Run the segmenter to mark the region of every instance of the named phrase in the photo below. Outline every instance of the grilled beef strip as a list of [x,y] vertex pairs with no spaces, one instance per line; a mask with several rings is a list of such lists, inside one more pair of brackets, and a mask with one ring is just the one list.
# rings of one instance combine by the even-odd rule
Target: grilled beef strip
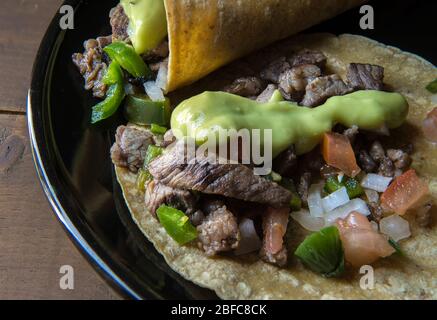
[[281,57],[277,59],[268,64],[260,73],[260,77],[264,80],[276,84],[279,82],[279,77],[282,73],[291,68],[291,66],[287,60],[286,57]]
[[300,101],[305,93],[305,89],[309,82],[322,75],[319,66],[308,64],[304,65],[300,65],[287,70],[280,75],[279,80],[279,88],[281,92],[285,99],[292,101]]
[[319,68],[323,70],[325,68],[327,60],[326,56],[321,52],[304,49],[291,56],[288,60],[291,67],[295,67],[303,65],[315,65],[319,67]]
[[147,183],[145,195],[145,203],[148,210],[154,215],[156,215],[156,211],[160,206],[164,204],[185,212],[189,216],[195,213],[197,208],[197,197],[193,195],[190,191],[185,190],[181,190],[175,189],[155,181],[151,181]]
[[339,96],[344,95],[352,91],[352,89],[348,87],[338,75],[335,74],[333,75],[319,77],[310,82],[307,86],[305,95],[301,103],[301,105],[309,107],[314,107],[322,104],[329,98],[335,96]]
[[204,221],[197,227],[198,233],[199,247],[203,249],[208,256],[212,256],[218,253],[232,250],[237,248],[240,240],[240,234],[236,217],[226,206],[221,200],[210,200],[208,199],[204,205],[203,210],[207,215]]
[[109,15],[110,19],[110,24],[112,28],[112,37],[113,41],[126,41],[129,39],[128,30],[129,23],[129,19],[125,13],[123,8],[121,4],[119,4],[111,10]]
[[117,129],[116,136],[116,141],[111,149],[111,157],[114,164],[118,166],[127,168],[132,172],[136,173],[143,165],[146,153],[149,145],[154,144],[154,135],[148,130],[141,130],[131,126],[121,126]]
[[195,159],[187,159],[186,150],[186,145],[184,141],[180,141],[166,150],[162,155],[150,163],[149,170],[152,175],[157,181],[174,188],[188,190],[193,190],[207,194],[221,195],[226,197],[238,199],[246,201],[268,204],[274,207],[280,207],[289,204],[291,197],[291,193],[283,187],[260,176],[255,175],[252,169],[240,164],[227,164],[213,163],[205,156],[197,155]]
[[85,80],[85,90],[92,90],[94,97],[100,98],[104,98],[106,94],[107,90],[107,86],[102,81],[104,75],[107,69],[107,64],[104,60],[102,48],[100,46],[98,41],[94,39],[90,39],[84,43],[84,48],[86,50],[82,53],[76,53],[72,55],[73,62],[78,68]]
[[278,173],[283,176],[290,176],[294,170],[296,166],[297,162],[297,156],[295,151],[294,146],[291,146],[276,157],[273,163],[273,165],[274,171]]
[[224,88],[224,91],[229,93],[234,94],[245,97],[250,97],[259,95],[263,90],[264,86],[262,81],[256,77],[244,77],[235,79],[233,83],[228,86]]
[[384,68],[380,66],[368,64],[351,63],[348,67],[347,74],[348,84],[355,90],[383,90],[384,86],[383,84],[384,74]]

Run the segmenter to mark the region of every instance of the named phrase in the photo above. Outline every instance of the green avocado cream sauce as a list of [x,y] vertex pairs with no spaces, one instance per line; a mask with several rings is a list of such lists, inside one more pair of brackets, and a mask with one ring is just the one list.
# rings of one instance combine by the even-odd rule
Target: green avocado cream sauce
[[239,96],[223,92],[205,92],[182,102],[173,112],[171,120],[171,126],[178,139],[186,136],[195,139],[198,144],[205,142],[210,133],[217,134],[222,129],[232,129],[239,130],[245,128],[250,130],[259,129],[272,129],[272,153],[274,157],[294,143],[298,155],[310,151],[320,143],[324,133],[331,131],[334,125],[339,124],[349,127],[355,125],[362,129],[369,130],[376,130],[385,125],[389,128],[399,127],[406,119],[409,107],[405,98],[401,94],[368,90],[370,91],[359,91],[343,96],[336,96],[329,99],[322,105],[312,109],[299,106],[294,103],[282,100],[278,91],[268,103],[261,103]]
[[138,54],[143,54],[157,47],[164,39],[167,35],[167,24],[164,0],[121,0],[121,4],[125,12],[129,19],[129,27],[128,32],[132,43],[135,49]]

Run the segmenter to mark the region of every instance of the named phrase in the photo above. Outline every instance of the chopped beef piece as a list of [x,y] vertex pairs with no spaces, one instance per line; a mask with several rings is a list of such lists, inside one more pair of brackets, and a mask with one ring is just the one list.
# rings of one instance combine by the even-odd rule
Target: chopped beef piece
[[322,104],[329,98],[333,96],[340,96],[351,92],[351,89],[347,87],[341,78],[337,75],[332,75],[328,76],[319,77],[315,79],[307,85],[305,95],[301,103],[304,106],[310,107],[314,107]]
[[261,258],[265,261],[280,266],[284,266],[287,262],[287,250],[283,240],[286,233],[289,217],[289,207],[279,209],[269,208],[262,218],[263,240],[263,245],[260,254]]
[[302,201],[306,203],[308,198],[308,193],[311,182],[311,176],[312,176],[310,172],[306,172],[301,175],[300,182],[297,188],[298,193],[302,200]]
[[355,139],[359,132],[359,130],[358,126],[354,125],[350,128],[346,129],[343,133],[343,135],[344,135],[348,138],[352,145],[355,141]]
[[78,67],[80,72],[83,76],[85,80],[85,90],[92,90],[94,96],[100,98],[104,98],[106,94],[107,87],[102,80],[105,73],[107,69],[107,64],[103,60],[103,52],[97,40],[91,39],[84,43],[85,50],[83,54],[81,53],[77,53],[73,54],[72,59],[74,64]]
[[390,160],[393,161],[394,164],[397,169],[405,170],[409,167],[411,163],[411,159],[408,153],[403,151],[404,150],[396,149],[388,149],[387,151],[387,155]]
[[336,168],[330,166],[326,164],[321,167],[320,172],[321,177],[326,180],[327,179],[331,177],[336,177],[340,174],[340,170]]
[[291,146],[276,157],[273,163],[273,167],[275,171],[282,175],[288,176],[291,174],[297,163],[297,156],[295,151],[294,146]]
[[147,130],[141,130],[134,127],[125,126],[121,126],[117,129],[116,136],[116,141],[111,149],[111,157],[114,164],[118,166],[127,168],[134,173],[138,171],[143,165],[148,146],[154,143],[153,134]]
[[319,148],[316,148],[311,151],[310,152],[300,156],[299,159],[299,164],[301,168],[301,172],[320,172],[321,168],[325,165],[325,162]]
[[368,203],[368,204],[371,214],[370,216],[372,220],[373,220],[379,223],[379,221],[383,218],[384,214],[384,212],[382,208],[379,204],[374,202],[373,202]]
[[293,55],[289,60],[291,67],[294,67],[302,65],[315,65],[322,69],[326,66],[327,59],[325,55],[322,53],[317,51],[303,50]]
[[383,90],[384,67],[379,66],[375,65],[365,64],[352,63],[348,65],[347,75],[348,83],[353,89],[358,90]]
[[276,60],[270,63],[265,69],[261,71],[260,75],[261,79],[277,84],[279,82],[279,78],[282,73],[291,68],[290,64],[287,61],[286,57],[281,57]]
[[187,147],[184,141],[181,140],[174,145],[161,156],[150,163],[149,170],[155,179],[165,184],[178,189],[194,190],[202,193],[218,195],[253,202],[268,204],[275,207],[288,205],[291,198],[291,193],[283,187],[260,176],[254,174],[253,170],[241,164],[222,164],[212,161],[205,155],[196,155],[196,158],[188,159],[187,154]]
[[110,24],[112,28],[112,37],[113,41],[124,41],[128,40],[129,36],[128,33],[129,19],[125,13],[123,8],[121,4],[120,4],[111,10],[109,15],[110,19]]
[[112,43],[112,37],[111,35],[109,36],[99,37],[96,39],[99,45],[99,47],[103,49],[104,48]]
[[149,63],[158,62],[168,57],[169,55],[169,45],[168,40],[164,40],[163,42],[154,49],[142,56],[145,61]]
[[193,225],[197,227],[198,226],[202,224],[205,219],[205,216],[203,212],[204,211],[198,210],[191,214],[190,216],[190,220]]
[[380,162],[380,164],[378,170],[378,174],[387,177],[394,177],[395,173],[395,167],[393,163],[388,157],[384,156]]
[[198,238],[199,240],[199,245],[205,252],[208,256],[212,256],[220,252],[229,251],[237,248],[240,240],[240,235],[237,220],[233,213],[229,211],[225,205],[222,202],[221,205],[214,206],[213,210],[206,212],[207,216],[203,223],[197,227],[199,234]]
[[417,210],[416,215],[416,221],[420,227],[425,227],[429,226],[432,220],[431,210],[432,204],[427,204]]
[[170,128],[164,135],[163,140],[161,144],[162,147],[166,148],[176,141],[176,137],[175,137],[173,132]]
[[380,142],[378,141],[374,141],[371,146],[369,152],[374,161],[378,162],[382,160],[385,156],[385,151]]
[[235,80],[232,84],[224,88],[224,91],[230,93],[246,97],[252,96],[256,96],[262,92],[263,88],[263,84],[261,80],[256,77],[242,77],[244,78],[239,78]]
[[377,167],[377,165],[373,159],[366,150],[363,149],[359,151],[358,156],[359,167],[367,173],[369,173],[374,172],[374,171]]
[[301,65],[287,70],[280,75],[279,80],[279,88],[284,97],[288,100],[293,101],[300,101],[304,95],[305,89],[309,82],[313,81],[317,77],[321,76],[321,71],[319,67],[315,65]]
[[273,94],[278,88],[277,86],[273,84],[269,84],[265,90],[257,97],[256,101],[259,102],[264,103],[269,102]]
[[189,215],[195,212],[196,208],[197,199],[191,192],[184,190],[180,190],[172,188],[155,181],[152,181],[148,183],[145,194],[145,201],[147,209],[154,215],[156,214],[156,210],[162,205],[167,205],[182,211]]

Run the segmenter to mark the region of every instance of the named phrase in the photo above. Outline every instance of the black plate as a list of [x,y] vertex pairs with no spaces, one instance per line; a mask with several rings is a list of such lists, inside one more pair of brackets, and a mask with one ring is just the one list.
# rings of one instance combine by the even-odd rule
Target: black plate
[[[35,62],[28,104],[28,122],[36,166],[44,190],[56,214],[75,243],[99,272],[126,296],[134,298],[183,299],[202,299],[217,298],[213,292],[199,287],[185,280],[170,269],[160,255],[142,235],[130,217],[114,175],[113,169],[108,155],[115,128],[124,121],[119,114],[98,127],[89,125],[90,107],[97,102],[82,87],[83,81],[71,60],[71,53],[80,51],[84,39],[110,34],[107,15],[109,11],[118,1],[71,0],[64,3],[75,7],[75,30],[63,31],[59,28],[59,15],[54,18],[43,40]],[[371,2],[376,12],[375,31],[364,31],[359,28],[359,12],[355,9],[310,30],[338,33],[357,33],[420,55],[434,63],[437,61],[437,56],[434,49],[435,29],[431,27],[437,8],[435,1],[380,1]]]

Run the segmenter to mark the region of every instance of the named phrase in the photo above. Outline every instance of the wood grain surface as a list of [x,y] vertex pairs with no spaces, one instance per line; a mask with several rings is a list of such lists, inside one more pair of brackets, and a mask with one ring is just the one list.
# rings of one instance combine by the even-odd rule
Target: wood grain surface
[[[41,39],[48,24],[62,2],[61,0],[0,0],[0,190],[0,299],[118,299],[119,297],[97,274],[81,255],[70,241],[53,214],[44,195],[36,175],[29,144],[26,123],[26,98],[33,61]],[[65,265],[72,266],[74,271],[74,290],[64,290],[60,289],[60,268]]]

